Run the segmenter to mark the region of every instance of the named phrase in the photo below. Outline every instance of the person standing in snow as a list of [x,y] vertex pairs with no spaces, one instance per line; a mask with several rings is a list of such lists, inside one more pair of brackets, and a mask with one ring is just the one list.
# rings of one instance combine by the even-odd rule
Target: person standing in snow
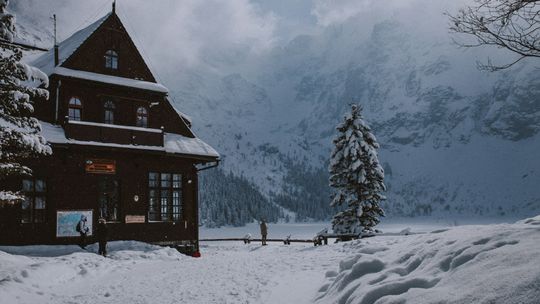
[[260,224],[260,228],[262,239],[262,246],[267,245],[266,243],[268,230],[267,227],[266,221],[263,219]]
[[76,231],[80,233],[80,247],[83,249],[87,248],[86,247],[86,237],[89,231],[89,229],[87,226],[87,220],[86,216],[82,215],[81,214],[81,218],[76,227]]
[[108,232],[108,228],[106,224],[106,222],[104,218],[100,218],[98,222],[97,228],[96,231],[96,235],[99,245],[98,254],[104,256],[105,258],[107,254],[107,250],[106,248],[107,244]]

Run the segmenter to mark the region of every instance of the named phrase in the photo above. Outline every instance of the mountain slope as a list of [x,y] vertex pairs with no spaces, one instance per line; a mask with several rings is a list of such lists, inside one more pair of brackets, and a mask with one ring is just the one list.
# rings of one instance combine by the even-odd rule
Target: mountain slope
[[[452,45],[448,36],[426,36],[399,21],[390,19],[373,24],[368,35],[354,32],[361,20],[351,18],[346,23],[327,29],[317,35],[301,35],[260,60],[255,72],[222,76],[208,74],[187,86],[181,80],[175,95],[178,105],[199,118],[195,121],[212,121],[209,125],[195,126],[204,136],[217,145],[225,156],[225,167],[251,177],[266,193],[287,192],[301,183],[286,178],[295,168],[286,163],[291,160],[321,169],[325,169],[335,128],[349,103],[354,101],[364,106],[366,119],[370,122],[382,145],[380,160],[385,163],[389,190],[386,208],[390,215],[436,215],[473,216],[532,215],[540,209],[540,190],[534,185],[540,181],[540,161],[536,156],[540,143],[540,77],[535,66],[529,62],[502,73],[486,73],[476,70],[475,59],[486,55],[481,49],[465,53]],[[297,212],[313,203],[307,193],[302,204],[295,203]],[[318,182],[319,187],[327,187],[323,182]],[[211,82],[212,90],[205,88]]]

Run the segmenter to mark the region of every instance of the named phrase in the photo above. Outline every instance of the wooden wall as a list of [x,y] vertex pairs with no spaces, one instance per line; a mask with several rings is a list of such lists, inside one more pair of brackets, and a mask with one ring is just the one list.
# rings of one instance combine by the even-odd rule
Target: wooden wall
[[[85,161],[93,158],[115,160],[117,169],[114,176],[120,183],[120,223],[109,223],[110,239],[135,240],[154,242],[164,241],[197,240],[198,236],[197,203],[197,173],[192,162],[183,158],[154,155],[147,153],[91,150],[87,148],[70,146],[70,148],[56,148],[53,157],[42,158],[32,164],[35,177],[43,179],[47,182],[47,222],[38,224],[22,224],[16,217],[20,208],[0,208],[0,244],[61,244],[78,243],[78,238],[56,238],[56,210],[94,209],[94,228],[97,223],[98,207],[98,180],[101,175],[85,173]],[[182,174],[182,216],[179,222],[162,222],[139,224],[127,224],[123,222],[125,215],[143,215],[147,217],[148,209],[148,175],[149,171],[178,173]],[[17,189],[19,181],[11,181],[11,187]],[[134,194],[139,196],[138,203],[133,200]]]
[[[136,126],[136,111],[139,106],[145,106],[149,112],[148,127],[159,129],[162,125],[166,132],[179,134],[189,137],[193,137],[193,134],[174,109],[168,102],[164,95],[154,92],[110,85],[71,78],[55,76],[51,77],[50,96],[49,101],[38,101],[35,107],[36,111],[35,114],[38,119],[49,122],[54,123],[56,100],[56,96],[58,81],[61,80],[59,99],[59,123],[63,123],[64,117],[68,115],[68,106],[69,100],[73,97],[78,97],[83,103],[82,120],[99,123],[104,123],[104,106],[105,101],[110,100],[114,102],[115,106],[115,124],[119,125]],[[150,107],[150,103],[159,102],[159,105]]]

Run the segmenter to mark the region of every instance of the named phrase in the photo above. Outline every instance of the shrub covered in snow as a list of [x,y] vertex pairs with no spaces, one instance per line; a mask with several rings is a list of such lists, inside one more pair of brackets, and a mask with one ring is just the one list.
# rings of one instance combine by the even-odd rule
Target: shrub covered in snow
[[332,222],[334,233],[358,233],[362,231],[371,231],[379,222],[379,217],[385,215],[378,203],[386,198],[381,194],[385,189],[383,168],[379,163],[376,149],[380,148],[375,137],[371,132],[370,128],[362,118],[360,106],[352,105],[351,112],[346,115],[343,122],[337,128],[339,135],[334,140],[335,148],[331,155],[330,168],[330,186],[336,189],[331,205],[336,206],[347,205],[345,210],[336,214]]
[[[48,77],[39,70],[20,62],[23,55],[21,49],[11,44],[15,35],[15,17],[6,11],[8,0],[1,0],[0,5],[0,39],[3,40],[0,51],[0,181],[12,175],[25,174],[31,174],[31,170],[20,162],[24,159],[42,154],[50,154],[51,150],[44,139],[40,134],[40,126],[38,120],[32,116],[34,109],[32,99],[38,97],[48,98],[48,91],[44,88],[48,87]],[[0,203],[13,202],[22,198],[18,194],[0,189]]]

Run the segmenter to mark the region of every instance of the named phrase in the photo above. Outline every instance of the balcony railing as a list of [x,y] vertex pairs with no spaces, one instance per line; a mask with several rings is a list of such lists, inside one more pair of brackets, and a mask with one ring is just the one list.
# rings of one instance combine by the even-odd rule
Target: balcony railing
[[153,146],[163,146],[164,142],[164,135],[163,130],[159,129],[144,128],[131,126],[116,125],[81,121],[67,120],[64,126],[65,133],[67,138],[82,141],[86,141],[130,145]]

